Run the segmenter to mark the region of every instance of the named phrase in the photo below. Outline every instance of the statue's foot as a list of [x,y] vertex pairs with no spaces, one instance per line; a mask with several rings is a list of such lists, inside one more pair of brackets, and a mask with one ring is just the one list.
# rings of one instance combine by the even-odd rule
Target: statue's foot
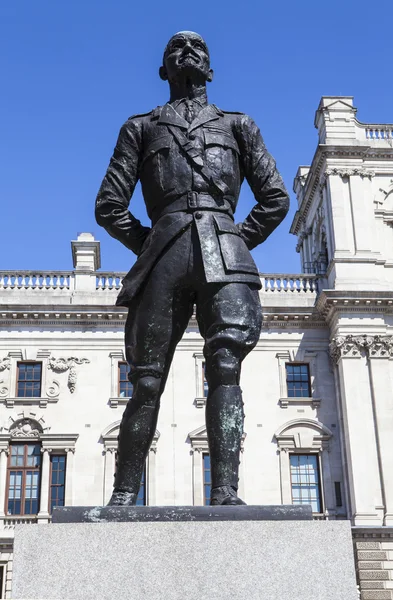
[[137,499],[137,494],[127,491],[120,490],[115,488],[109,501],[108,506],[135,506]]
[[224,505],[245,505],[245,502],[240,499],[237,495],[237,490],[231,486],[221,486],[213,488],[212,487],[210,504],[211,506]]

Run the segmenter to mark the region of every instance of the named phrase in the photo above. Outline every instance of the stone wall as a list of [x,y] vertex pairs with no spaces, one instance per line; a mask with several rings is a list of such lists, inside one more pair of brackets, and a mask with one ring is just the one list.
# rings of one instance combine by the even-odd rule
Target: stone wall
[[353,536],[356,568],[358,583],[360,587],[360,596],[361,600],[393,600],[393,527],[373,528],[352,527]]

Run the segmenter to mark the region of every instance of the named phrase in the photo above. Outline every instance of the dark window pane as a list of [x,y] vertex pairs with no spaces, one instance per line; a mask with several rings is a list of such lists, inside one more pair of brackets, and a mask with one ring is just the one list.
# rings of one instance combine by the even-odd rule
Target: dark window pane
[[288,397],[311,397],[310,381],[309,372],[309,368],[307,364],[298,365],[286,364],[286,369],[287,391]]
[[41,370],[42,366],[41,363],[18,363],[17,397],[40,397],[41,393]]
[[64,506],[65,492],[65,482],[66,460],[66,455],[51,455],[51,474],[50,497],[50,505],[49,509],[51,513],[54,506]]
[[203,472],[204,494],[204,505],[210,505],[211,489],[211,476],[210,459],[210,455],[204,452],[203,457]]
[[136,506],[145,506],[146,504],[146,488],[145,483],[146,473],[146,469],[145,467],[142,474],[142,478],[137,498]]

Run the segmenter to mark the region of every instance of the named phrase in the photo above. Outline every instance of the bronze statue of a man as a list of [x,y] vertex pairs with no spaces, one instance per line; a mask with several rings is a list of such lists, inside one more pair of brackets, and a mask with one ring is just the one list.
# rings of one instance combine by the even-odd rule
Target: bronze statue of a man
[[[261,309],[258,292],[261,286],[258,271],[249,251],[265,240],[287,214],[289,204],[288,193],[255,123],[245,114],[225,111],[207,102],[206,85],[213,77],[207,45],[200,35],[186,31],[174,35],[167,44],[159,73],[161,79],[169,81],[170,101],[148,113],[131,117],[122,127],[115,149],[96,201],[96,221],[139,257],[123,281],[116,305],[129,307],[125,331],[125,345],[133,391],[121,421],[114,489],[109,505],[135,505],[146,457],[156,429],[160,402],[175,349],[187,326],[195,305],[200,332],[204,339],[205,372],[208,385],[206,420],[212,475],[211,505],[245,504],[237,495],[239,458],[244,416],[242,396],[239,384],[242,361],[258,342],[261,326]],[[243,223],[235,224],[233,217],[244,177],[248,181],[257,203]],[[152,228],[144,227],[128,210],[130,200],[139,179]]]

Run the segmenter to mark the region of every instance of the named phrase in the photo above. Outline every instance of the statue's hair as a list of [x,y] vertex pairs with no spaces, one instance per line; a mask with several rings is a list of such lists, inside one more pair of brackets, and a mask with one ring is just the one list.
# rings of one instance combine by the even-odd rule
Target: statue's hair
[[163,56],[163,60],[164,62],[167,52],[168,48],[172,40],[178,36],[182,35],[185,36],[191,36],[199,38],[203,42],[206,47],[208,52],[207,44],[201,35],[195,32],[191,31],[185,31],[187,30],[183,31],[180,31],[176,33],[171,37],[166,46],[164,52]]

